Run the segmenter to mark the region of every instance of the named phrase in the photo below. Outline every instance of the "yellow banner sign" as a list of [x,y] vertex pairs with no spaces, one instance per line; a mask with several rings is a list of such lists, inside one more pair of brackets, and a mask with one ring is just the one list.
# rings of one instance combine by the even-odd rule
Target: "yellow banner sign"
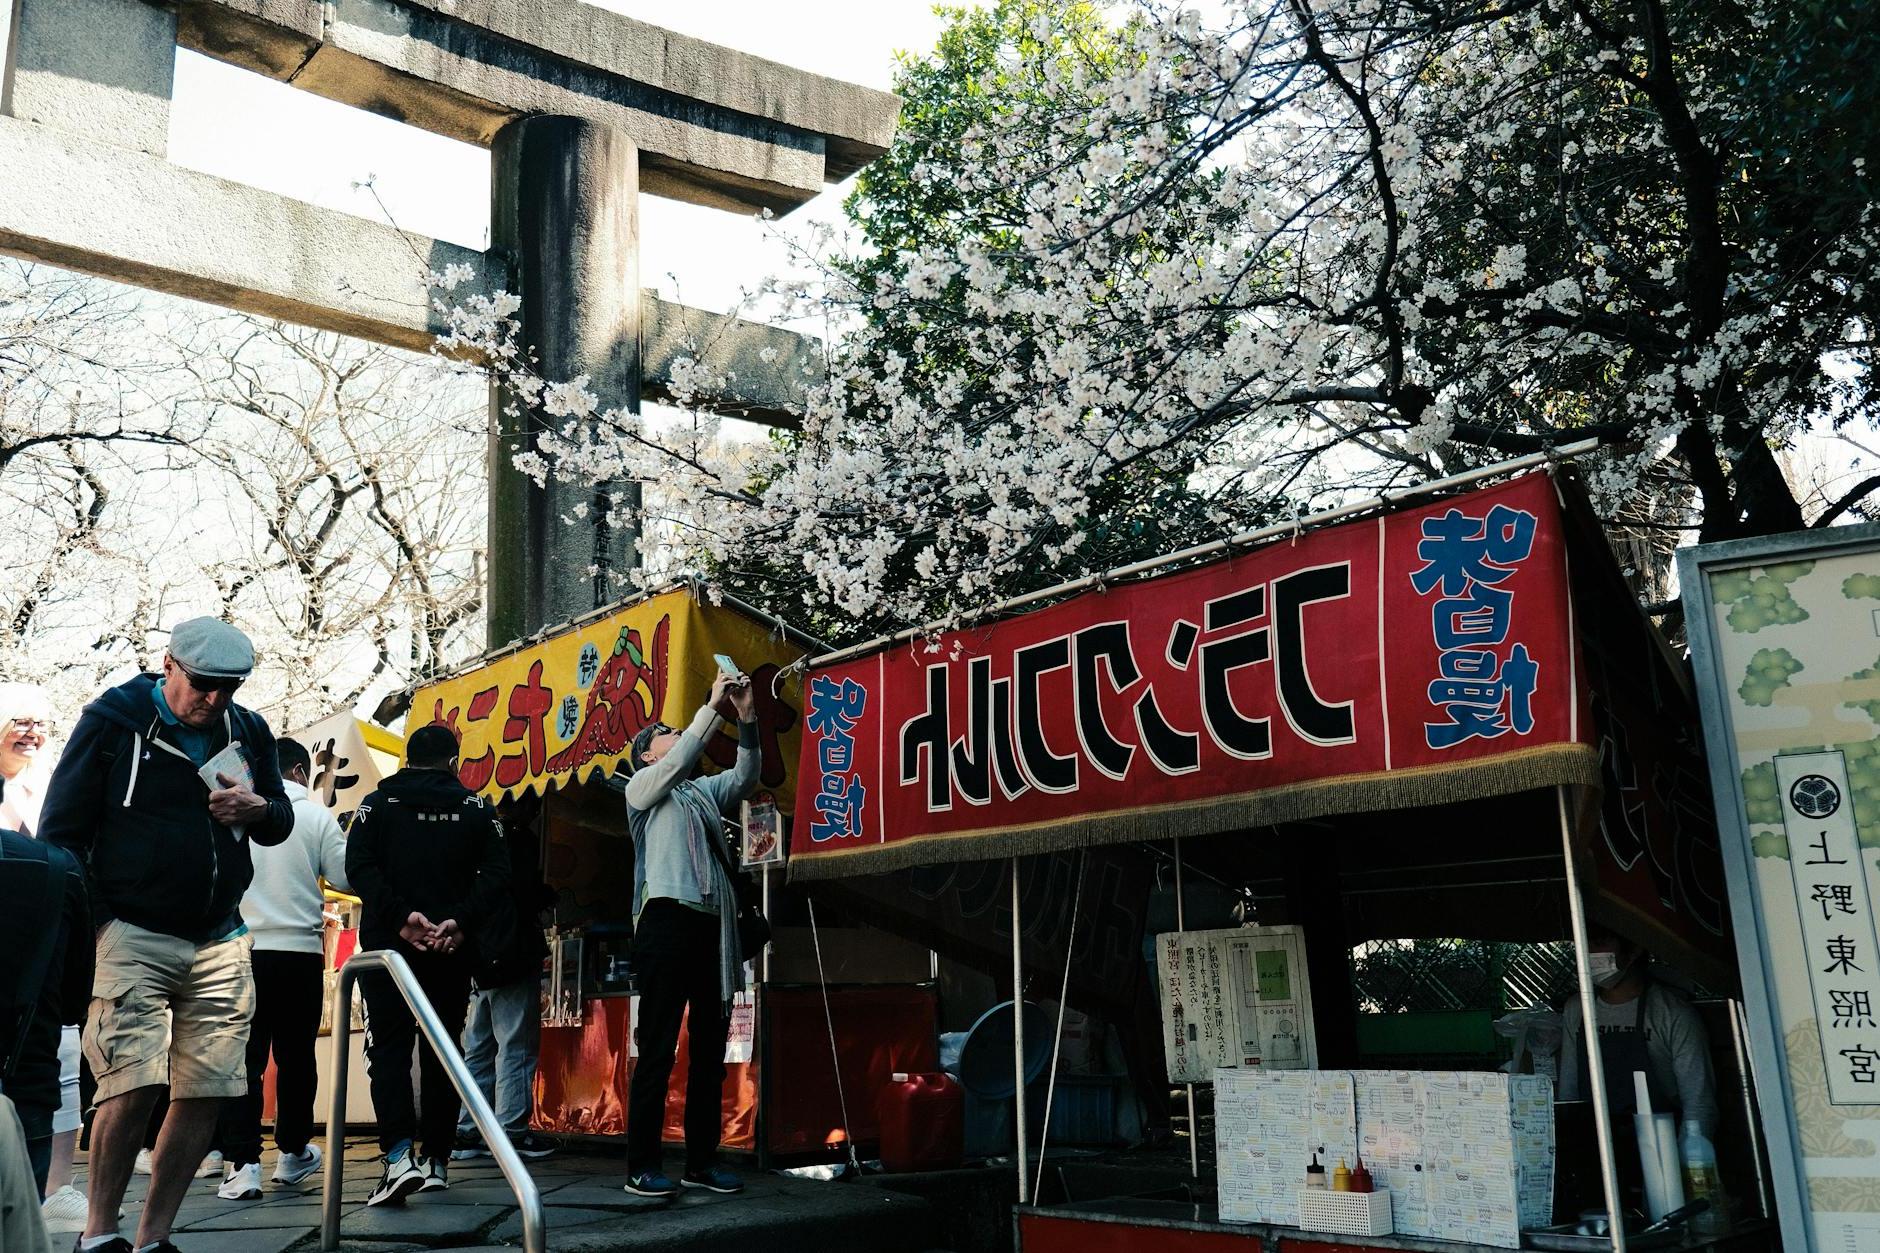
[[[776,792],[789,812],[799,747],[800,715],[788,692],[773,697],[772,682],[780,669],[802,657],[803,650],[733,609],[697,603],[688,589],[679,589],[653,597],[455,677],[418,689],[407,725],[413,728],[434,722],[451,726],[460,738],[459,775],[467,787],[495,800],[611,773],[626,757],[634,734],[655,720],[683,728],[707,697],[718,670],[713,654],[730,655],[753,681],[762,740],[761,786]],[[725,726],[707,747],[707,760],[722,769],[736,760],[736,728]]]

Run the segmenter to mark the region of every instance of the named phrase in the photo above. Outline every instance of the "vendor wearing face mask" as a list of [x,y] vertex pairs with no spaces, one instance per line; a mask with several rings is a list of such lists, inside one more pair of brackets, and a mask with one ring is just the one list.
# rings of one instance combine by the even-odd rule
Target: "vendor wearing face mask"
[[[1595,928],[1589,934],[1589,962],[1596,991],[1597,1018],[1605,1084],[1617,1142],[1620,1147],[1634,1143],[1632,1118],[1636,1110],[1634,1071],[1646,1072],[1654,1113],[1676,1113],[1681,1123],[1694,1120],[1707,1136],[1714,1135],[1717,1113],[1714,1078],[1705,1030],[1694,1008],[1682,993],[1652,978],[1649,958],[1640,947],[1610,932]],[[1559,1100],[1591,1099],[1591,1087],[1582,1029],[1581,1000],[1576,994],[1564,1008]]]

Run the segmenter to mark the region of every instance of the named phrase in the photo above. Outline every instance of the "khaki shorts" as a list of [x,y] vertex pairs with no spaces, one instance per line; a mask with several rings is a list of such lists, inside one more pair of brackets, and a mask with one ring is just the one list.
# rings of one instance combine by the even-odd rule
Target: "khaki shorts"
[[249,936],[201,945],[113,920],[98,934],[93,992],[83,1031],[82,1049],[97,1079],[97,1103],[145,1086],[169,1084],[171,1099],[224,1098],[247,1093],[245,1052],[255,1004]]

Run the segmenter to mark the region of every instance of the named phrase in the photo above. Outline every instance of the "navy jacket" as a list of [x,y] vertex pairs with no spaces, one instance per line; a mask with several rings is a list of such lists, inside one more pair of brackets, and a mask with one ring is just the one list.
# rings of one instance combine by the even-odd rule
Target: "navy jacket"
[[0,965],[0,1086],[23,1108],[43,1113],[57,1107],[60,1098],[58,1053],[61,1025],[81,1022],[91,997],[94,940],[82,871],[70,853],[10,830],[0,830],[0,897],[7,905],[0,913],[0,947],[11,959]]
[[404,768],[387,777],[357,807],[347,835],[346,870],[351,887],[362,900],[360,943],[367,949],[393,948],[409,959],[417,953],[397,935],[412,912],[422,913],[433,923],[456,919],[469,945],[458,957],[468,965],[500,955],[510,945],[514,914],[507,908],[510,858],[495,809],[446,770]]
[[[106,692],[86,706],[69,738],[54,773],[42,809],[39,839],[69,850],[87,867],[96,922],[115,919],[201,944],[227,935],[241,924],[239,904],[254,874],[247,843],[211,817],[207,805],[209,790],[157,712],[153,697],[157,676],[142,675]],[[246,825],[245,838],[266,846],[281,843],[293,830],[293,809],[282,788],[272,732],[259,714],[233,703],[213,730],[212,753],[237,740],[253,774],[255,791],[269,803],[266,817]]]

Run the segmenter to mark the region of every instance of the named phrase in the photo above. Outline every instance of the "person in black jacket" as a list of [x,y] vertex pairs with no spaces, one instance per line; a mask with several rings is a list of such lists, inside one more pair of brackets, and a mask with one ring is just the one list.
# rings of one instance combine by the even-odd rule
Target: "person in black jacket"
[[59,1050],[62,1025],[82,1021],[90,998],[93,968],[93,934],[82,869],[70,853],[13,831],[0,829],[0,951],[13,955],[0,977],[0,1087],[18,1107],[37,1189],[43,1194],[50,1166],[54,1115],[62,1102]]
[[[392,949],[406,960],[446,1031],[455,1040],[462,1032],[476,953],[495,951],[506,940],[500,933],[508,882],[508,856],[494,808],[462,785],[456,775],[457,742],[448,727],[433,725],[417,729],[407,741],[405,767],[388,777],[356,809],[347,838],[346,875],[363,905],[359,940],[364,949]],[[460,1104],[450,1079],[431,1047],[419,1049],[422,1110],[415,1110],[411,1079],[412,1051],[418,1042],[415,1020],[389,975],[372,972],[359,979],[367,1014],[367,1061],[385,1168],[367,1204],[401,1203],[411,1192],[444,1189]]]
[[[540,922],[541,911],[552,905],[557,895],[542,880],[541,844],[534,828],[542,807],[531,797],[513,802],[503,819],[510,877],[501,933],[508,942],[490,947],[488,957],[478,966],[462,1043],[465,1062],[519,1155],[529,1159],[545,1158],[555,1151],[553,1143],[529,1131],[533,1083],[539,1053],[542,974],[547,948]],[[454,1161],[489,1154],[466,1110],[459,1116]]]
[[[254,649],[243,632],[214,618],[195,618],[174,627],[160,677],[146,674],[105,692],[84,709],[54,773],[41,812],[40,839],[71,851],[86,867],[97,932],[96,968],[81,1046],[98,1083],[91,1141],[88,1240],[107,1253],[165,1247],[175,1215],[208,1146],[223,1099],[246,1092],[245,1050],[254,1001],[248,939],[238,906],[253,875],[248,843],[277,845],[291,833],[294,815],[279,776],[273,735],[262,717],[232,701],[254,664]],[[155,1150],[152,1178],[135,1245],[116,1235],[119,1207],[155,1097],[166,1082],[172,1102]]]

